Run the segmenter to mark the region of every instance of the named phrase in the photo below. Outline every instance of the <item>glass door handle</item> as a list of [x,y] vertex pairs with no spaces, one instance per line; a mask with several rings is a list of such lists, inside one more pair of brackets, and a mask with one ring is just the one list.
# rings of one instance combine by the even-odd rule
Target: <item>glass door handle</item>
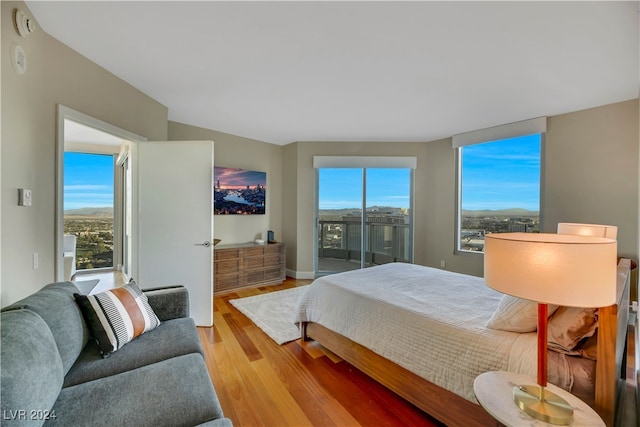
[[193,245],[199,246],[210,247],[211,245],[212,244],[208,241],[204,241],[206,242],[200,243],[195,244]]

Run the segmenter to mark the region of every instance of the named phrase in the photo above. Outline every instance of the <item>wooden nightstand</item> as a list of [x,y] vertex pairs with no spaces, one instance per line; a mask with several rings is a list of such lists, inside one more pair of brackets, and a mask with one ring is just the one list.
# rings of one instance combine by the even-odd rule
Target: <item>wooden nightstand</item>
[[[494,371],[481,374],[474,380],[474,392],[479,403],[496,421],[505,426],[511,427],[528,426],[550,426],[551,424],[535,419],[519,409],[513,399],[513,388],[518,385],[536,384],[536,380],[525,375],[502,371]],[[594,410],[574,395],[549,383],[547,388],[567,401],[574,409],[572,426],[588,427],[605,426],[604,422]]]

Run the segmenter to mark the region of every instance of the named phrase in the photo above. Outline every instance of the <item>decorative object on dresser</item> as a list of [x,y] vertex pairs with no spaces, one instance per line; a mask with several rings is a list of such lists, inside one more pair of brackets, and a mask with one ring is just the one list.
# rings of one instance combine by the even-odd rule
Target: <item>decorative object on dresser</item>
[[281,243],[267,244],[246,243],[240,244],[217,245],[214,249],[214,292],[226,291],[243,287],[274,284],[282,283],[285,279],[285,267],[286,255],[285,246]]
[[580,235],[540,233],[493,233],[485,235],[484,276],[488,286],[502,293],[532,301],[538,302],[538,324],[537,328],[538,344],[538,385],[517,385],[513,390],[513,398],[518,407],[532,417],[555,425],[569,425],[573,419],[573,408],[565,399],[547,389],[547,338],[548,304],[570,307],[604,307],[616,303],[616,270],[617,242],[612,239]]

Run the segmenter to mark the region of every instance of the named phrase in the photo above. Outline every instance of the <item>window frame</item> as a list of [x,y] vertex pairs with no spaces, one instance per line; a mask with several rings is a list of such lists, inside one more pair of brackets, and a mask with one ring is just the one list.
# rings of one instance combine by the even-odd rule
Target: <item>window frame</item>
[[[383,169],[388,168],[409,170],[409,189],[411,218],[410,223],[409,242],[410,250],[408,255],[409,261],[413,264],[415,248],[415,216],[414,212],[415,196],[415,171],[417,167],[417,157],[413,156],[313,156],[313,164],[315,177],[314,214],[314,277],[320,277],[334,272],[319,270],[318,256],[319,222],[319,203],[320,169],[329,168],[333,169],[337,168],[362,169],[362,209],[363,213],[361,225],[362,229],[362,236],[361,247],[365,248],[367,235],[364,231],[366,220],[367,190],[366,170],[371,169]],[[362,251],[361,262],[361,268],[365,268],[364,251]]]
[[[539,161],[540,165],[539,194],[539,213],[538,218],[540,231],[544,229],[543,203],[544,199],[544,158],[545,148],[546,120],[535,125],[543,124],[537,131],[527,131],[531,127],[518,131],[516,127],[512,132],[507,131],[498,134],[501,136],[498,138],[482,140],[481,137],[473,137],[475,141],[456,144],[454,135],[453,147],[455,152],[455,184],[456,188],[455,203],[454,255],[460,255],[473,254],[484,255],[484,251],[474,251],[461,249],[462,213],[462,150],[465,146],[495,142],[537,134],[540,136],[540,157]],[[487,132],[484,137],[489,137],[496,134],[491,132]],[[507,128],[512,125],[506,125],[499,128]],[[476,131],[479,135],[485,131]],[[491,131],[497,128],[490,128]]]

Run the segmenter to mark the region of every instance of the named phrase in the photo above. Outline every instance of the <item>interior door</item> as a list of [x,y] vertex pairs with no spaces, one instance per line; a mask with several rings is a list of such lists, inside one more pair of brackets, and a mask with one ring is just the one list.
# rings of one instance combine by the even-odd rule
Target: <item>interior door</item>
[[190,313],[198,326],[211,326],[213,322],[213,247],[212,243],[213,229],[213,141],[146,141],[134,144],[132,156],[134,161],[134,218],[132,222],[135,228],[134,261],[132,276],[141,288],[172,285],[184,285],[189,291]]

